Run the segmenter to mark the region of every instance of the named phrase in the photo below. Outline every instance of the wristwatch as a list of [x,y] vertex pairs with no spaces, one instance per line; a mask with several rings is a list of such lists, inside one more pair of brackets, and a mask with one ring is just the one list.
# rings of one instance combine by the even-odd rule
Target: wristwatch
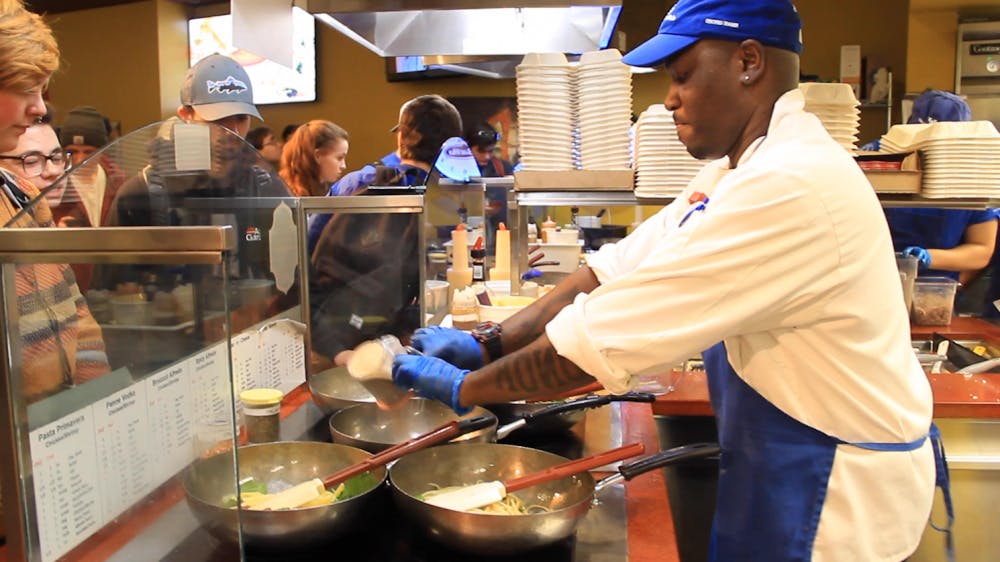
[[490,321],[479,322],[472,330],[471,333],[486,349],[490,361],[494,361],[500,358],[502,354],[501,336],[502,330],[500,324]]

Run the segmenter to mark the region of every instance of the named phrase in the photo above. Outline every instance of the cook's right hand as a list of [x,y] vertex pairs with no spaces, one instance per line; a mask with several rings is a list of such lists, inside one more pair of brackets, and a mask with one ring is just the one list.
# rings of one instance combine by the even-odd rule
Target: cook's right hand
[[471,335],[460,330],[435,326],[418,329],[411,338],[411,346],[426,355],[442,359],[462,369],[477,370],[483,366],[482,350],[478,341]]

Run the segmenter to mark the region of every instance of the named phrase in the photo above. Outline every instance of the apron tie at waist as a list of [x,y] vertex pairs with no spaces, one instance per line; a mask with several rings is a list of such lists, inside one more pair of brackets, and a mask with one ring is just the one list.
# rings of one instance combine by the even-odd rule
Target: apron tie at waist
[[948,562],[955,562],[953,538],[954,511],[950,491],[950,483],[946,457],[939,429],[936,425],[932,423],[928,434],[910,442],[902,443],[849,442],[837,439],[839,443],[853,446],[868,450],[887,452],[901,452],[918,450],[930,437],[933,449],[936,471],[935,486],[941,489],[947,516],[947,523],[943,526],[936,525],[933,521],[929,522],[932,528],[944,534]]

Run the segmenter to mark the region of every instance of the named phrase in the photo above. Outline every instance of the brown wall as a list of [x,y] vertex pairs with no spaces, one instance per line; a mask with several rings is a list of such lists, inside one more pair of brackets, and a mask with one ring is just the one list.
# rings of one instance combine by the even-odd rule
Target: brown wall
[[[63,111],[80,104],[92,104],[113,118],[122,120],[126,131],[170,115],[176,107],[178,90],[187,63],[185,9],[181,4],[164,0],[148,0],[136,3],[53,15],[52,23],[64,54],[64,67],[51,84],[52,101]],[[514,96],[514,81],[467,77],[415,82],[388,83],[385,79],[383,59],[326,26],[317,22],[318,102],[261,106],[266,123],[276,129],[315,118],[333,120],[347,129],[351,136],[350,168],[355,168],[394,149],[394,140],[387,130],[395,124],[400,104],[417,94],[436,93],[446,96]],[[798,0],[804,23],[803,71],[831,81],[839,78],[839,47],[843,44],[858,44],[874,64],[888,64],[894,71],[898,92],[906,82],[907,0],[838,0]],[[619,28],[625,35],[628,49],[655,33],[670,0],[625,0]],[[635,75],[633,100],[637,113],[662,100],[668,82],[664,74]],[[873,139],[885,131],[884,110],[866,109],[863,114],[862,140]]]

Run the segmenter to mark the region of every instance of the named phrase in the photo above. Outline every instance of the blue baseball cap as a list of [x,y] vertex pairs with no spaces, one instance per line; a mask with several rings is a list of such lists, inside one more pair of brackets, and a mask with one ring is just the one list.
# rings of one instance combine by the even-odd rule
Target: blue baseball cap
[[967,102],[959,96],[953,93],[941,90],[926,90],[914,100],[911,114],[908,120],[909,124],[949,121],[971,121],[971,109]]
[[703,38],[737,41],[756,39],[765,45],[801,53],[802,48],[801,31],[801,20],[796,9],[790,0],[679,0],[668,13],[661,24],[657,34],[625,55],[622,60],[625,64],[642,67],[654,67]]

